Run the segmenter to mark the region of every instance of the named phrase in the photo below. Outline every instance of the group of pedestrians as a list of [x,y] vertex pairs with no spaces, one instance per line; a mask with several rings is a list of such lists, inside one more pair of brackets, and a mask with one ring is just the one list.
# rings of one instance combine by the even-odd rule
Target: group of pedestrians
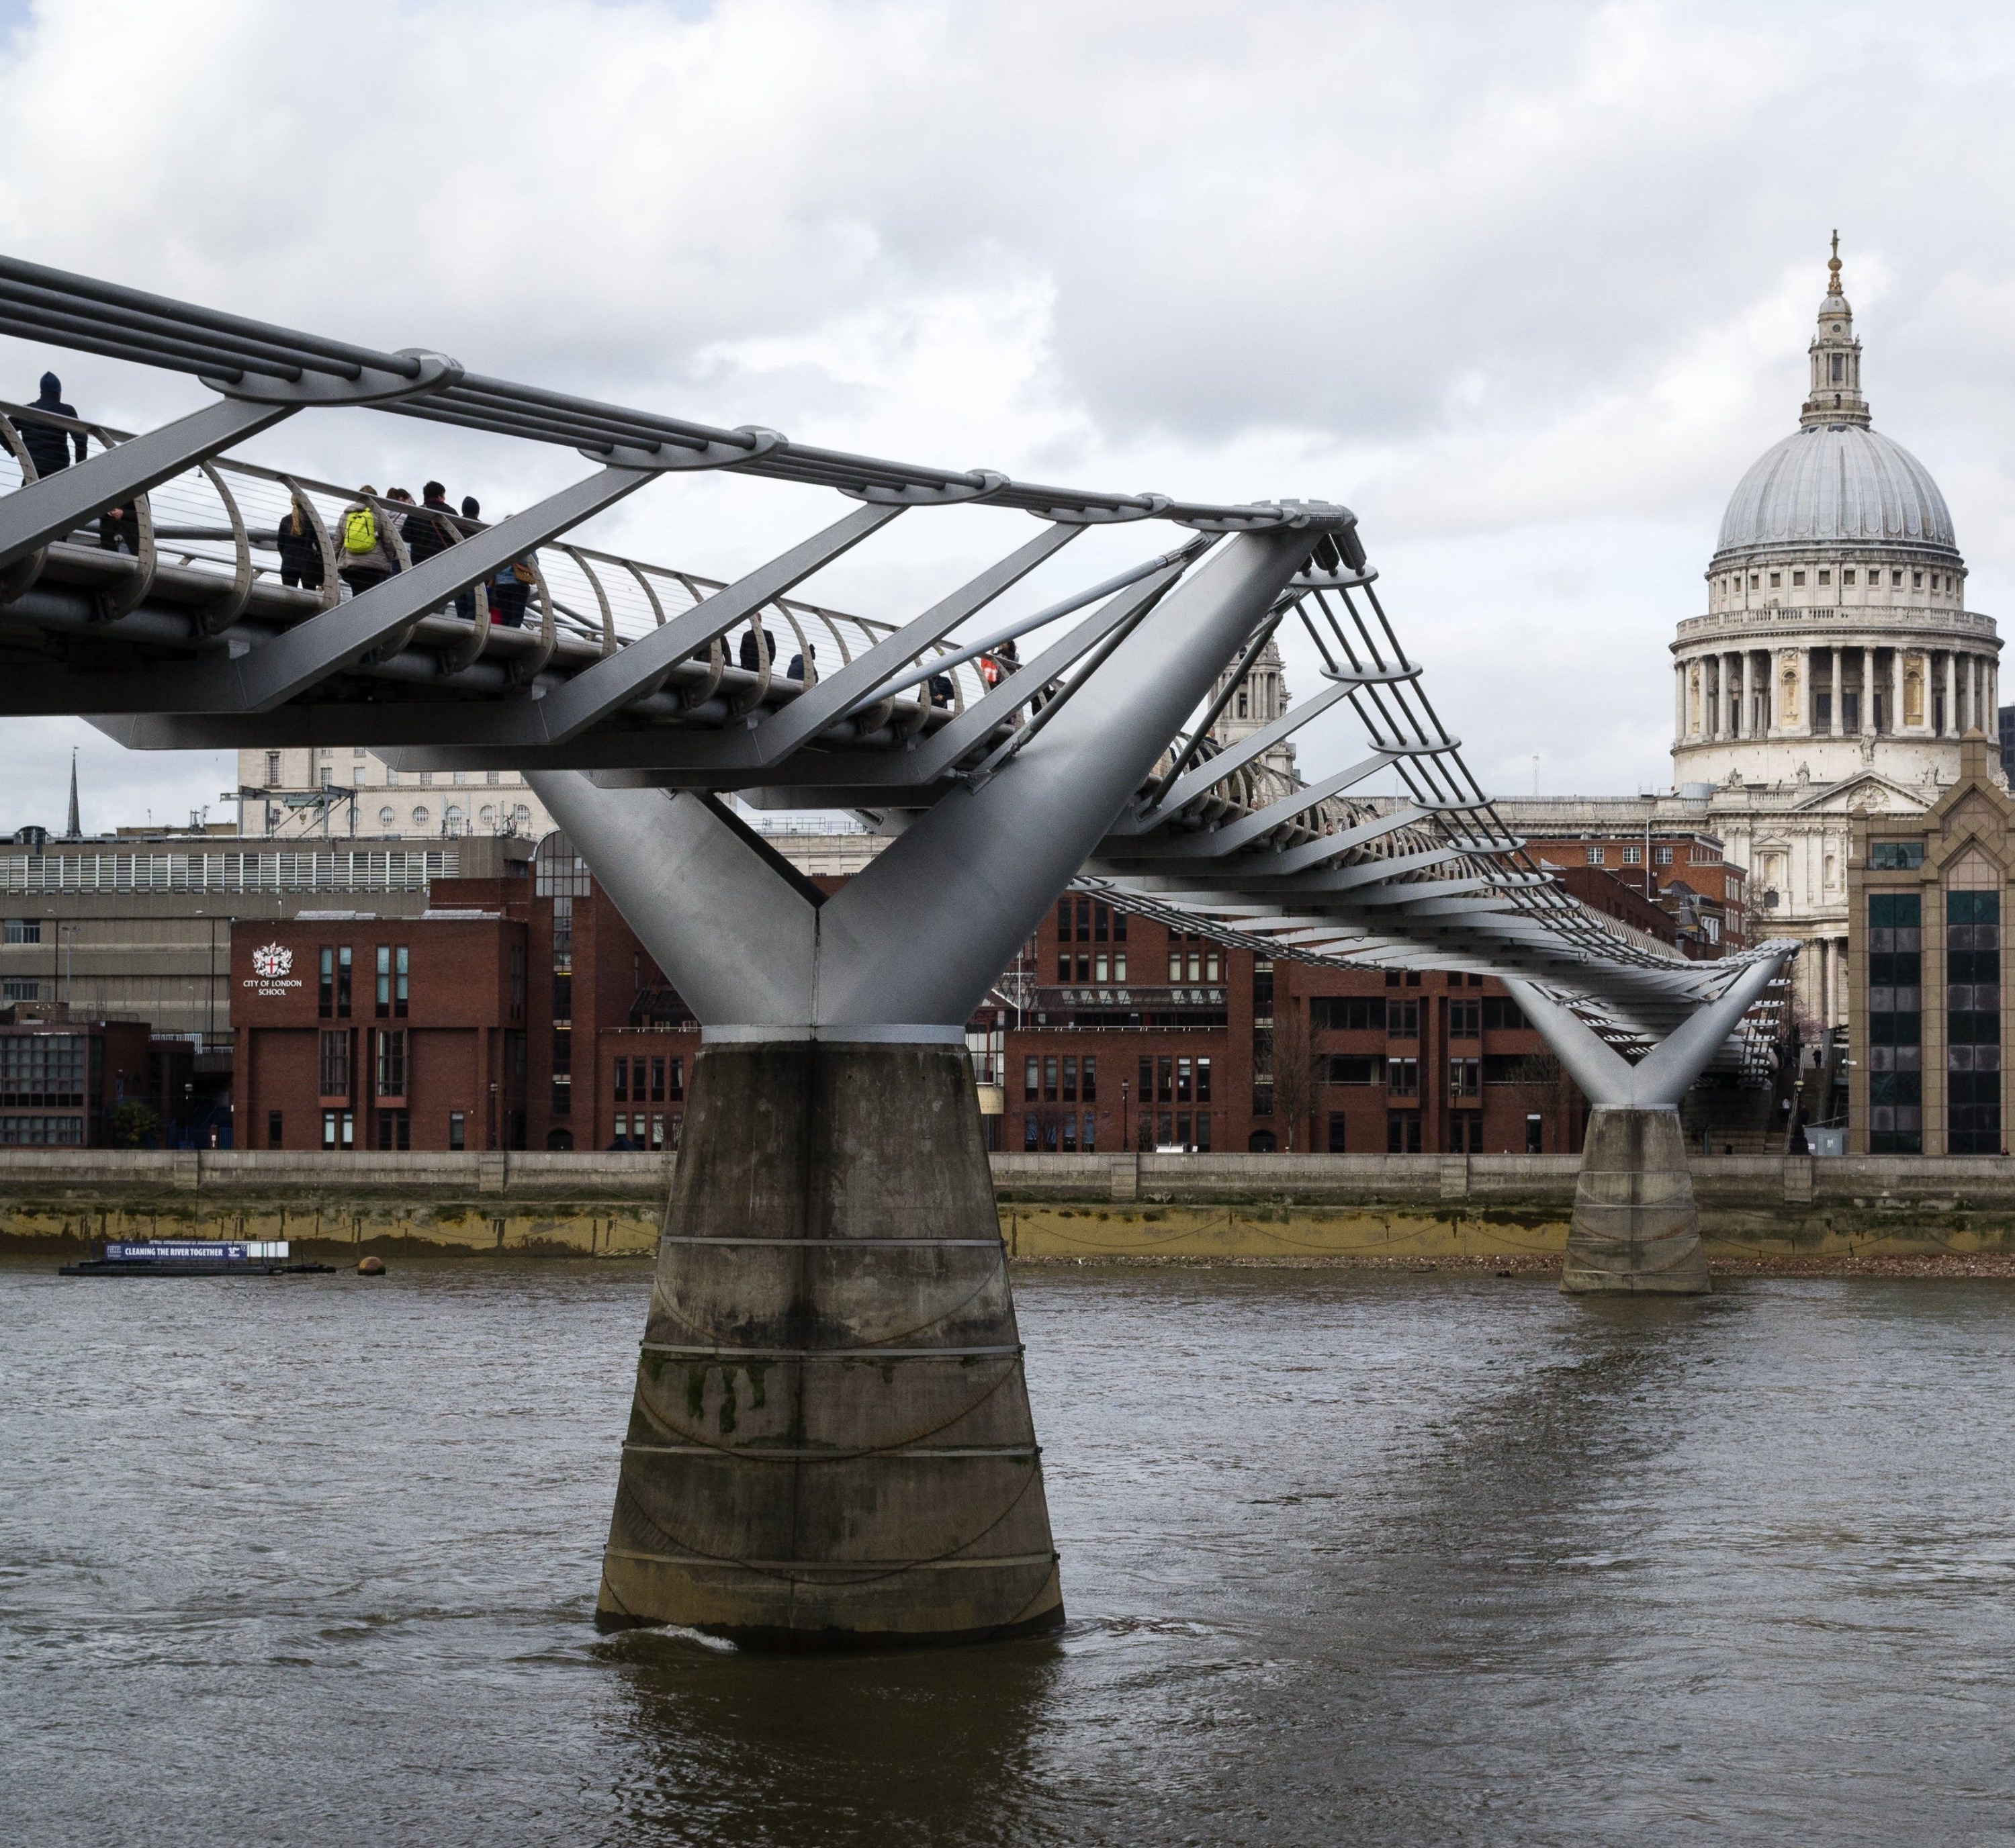
[[[446,551],[480,527],[481,504],[474,496],[463,497],[458,511],[450,504],[444,483],[429,480],[416,507],[408,490],[394,486],[380,501],[374,487],[366,484],[356,501],[345,509],[338,524],[339,577],[358,596],[410,565],[416,566]],[[501,626],[522,627],[537,573],[529,556],[502,565],[485,584],[490,619]],[[304,571],[309,562],[306,551],[294,550],[291,542],[298,537],[314,551],[313,580],[301,577],[307,587],[320,587],[320,551],[298,504],[280,531],[284,582],[289,582],[290,550],[294,569]],[[462,619],[474,622],[477,614],[475,587],[458,592],[451,607]],[[411,513],[395,517],[390,510],[397,505],[415,507]],[[392,522],[396,517],[398,544],[393,543]]]

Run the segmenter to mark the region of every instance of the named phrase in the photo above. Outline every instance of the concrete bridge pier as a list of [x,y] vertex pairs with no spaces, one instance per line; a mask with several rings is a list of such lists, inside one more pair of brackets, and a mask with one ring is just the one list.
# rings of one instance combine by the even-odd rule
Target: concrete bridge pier
[[1710,1287],[1682,1126],[1676,1109],[1597,1108],[1590,1113],[1561,1276],[1561,1290],[1570,1294],[1686,1294],[1706,1293]]
[[1698,1294],[1711,1289],[1678,1103],[1794,949],[1789,946],[1743,966],[1726,989],[1633,1066],[1558,1000],[1525,981],[1510,984],[1521,1007],[1593,1106],[1586,1132],[1560,1287],[1570,1294]]
[[875,1043],[806,1038],[709,1043],[699,1057],[648,1318],[597,1606],[603,1625],[668,1621],[775,1645],[901,1636],[974,1640],[1041,1629],[1063,1621],[1061,1593],[990,1172],[964,1043]]

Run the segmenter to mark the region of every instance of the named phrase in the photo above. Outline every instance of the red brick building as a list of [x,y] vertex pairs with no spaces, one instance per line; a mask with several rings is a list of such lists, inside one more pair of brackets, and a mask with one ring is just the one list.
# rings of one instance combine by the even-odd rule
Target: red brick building
[[1081,895],[1067,895],[1048,916],[1006,987],[1022,1004],[1009,1014],[1004,1042],[1004,1146],[1051,1152],[1137,1147],[1349,1152],[1571,1152],[1579,1148],[1586,1107],[1500,983],[1474,975],[1322,968],[1226,949]]
[[[1500,985],[1472,977],[1324,969],[1259,959],[1072,894],[1059,901],[1002,987],[1009,1005],[982,1009],[970,1035],[1002,1089],[1004,1114],[987,1118],[996,1146],[1065,1151],[1140,1146],[1359,1152],[1568,1151],[1579,1148],[1586,1110]],[[699,1024],[564,839],[543,841],[526,876],[434,881],[428,911],[415,920],[332,912],[237,928],[232,938],[238,1146],[347,1148],[677,1148]]]
[[382,918],[360,912],[304,912],[291,920],[233,925],[234,1135],[239,1148],[480,1150],[523,1146],[528,1064],[526,903],[507,900],[505,888],[528,884],[523,879],[436,883],[433,905],[418,918]]
[[115,1118],[122,1103],[141,1104],[155,1119],[147,1139],[158,1143],[168,1137],[181,1111],[183,1085],[189,1071],[192,1049],[184,1043],[154,1041],[147,1024],[69,1019],[66,1009],[23,1007],[9,1009],[0,1020],[0,1146],[101,1146],[115,1141]]

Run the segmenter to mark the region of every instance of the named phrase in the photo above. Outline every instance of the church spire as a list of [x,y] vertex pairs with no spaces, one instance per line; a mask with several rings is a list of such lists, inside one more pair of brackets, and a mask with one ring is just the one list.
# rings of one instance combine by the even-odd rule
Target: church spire
[[81,836],[77,776],[77,748],[74,747],[70,774],[67,823],[65,838],[72,840],[80,839]]
[[1852,311],[1842,289],[1838,232],[1833,232],[1827,291],[1819,306],[1817,333],[1809,348],[1811,379],[1808,397],[1801,409],[1801,428],[1852,424],[1867,428],[1872,420],[1861,389],[1861,345],[1852,332]]

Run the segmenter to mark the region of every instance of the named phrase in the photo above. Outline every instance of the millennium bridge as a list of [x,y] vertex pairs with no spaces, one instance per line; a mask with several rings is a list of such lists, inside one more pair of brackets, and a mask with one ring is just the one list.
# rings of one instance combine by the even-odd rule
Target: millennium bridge
[[[1677,1106],[1709,1065],[1757,1065],[1791,944],[1697,963],[1577,903],[1507,835],[1388,616],[1354,515],[1324,501],[1213,504],[1054,486],[810,447],[754,425],[727,429],[483,375],[431,350],[379,350],[0,257],[0,332],[195,376],[212,397],[190,415],[133,434],[16,404],[0,413],[0,714],[77,714],[133,749],[365,745],[398,770],[520,770],[704,1026],[643,1340],[598,1602],[605,1622],[668,1622],[773,1642],[1001,1635],[1061,1621],[1062,1595],[964,1025],[1046,908],[1069,885],[1271,956],[1484,973],[1503,978],[1593,1104],[1562,1286],[1577,1293],[1697,1293],[1708,1285]],[[400,529],[418,509],[230,456],[233,447],[304,411],[357,406],[578,452],[589,471],[538,504],[494,524],[428,509],[447,544],[415,560]],[[730,583],[573,543],[573,529],[663,477],[709,470],[829,490],[851,506]],[[971,503],[1000,515],[1000,555],[921,612],[868,618],[799,598],[801,585],[903,516]],[[893,839],[869,867],[831,896],[800,877],[722,798],[760,807],[853,809]],[[1320,691],[1230,748],[1213,728],[1259,651],[1291,622],[1322,661]],[[1140,526],[1142,558],[1009,619],[1000,601],[1094,526]],[[1330,712],[1362,734],[1361,755],[1284,791],[1259,767],[1266,752]],[[346,512],[365,505],[387,568],[344,584]],[[80,458],[39,475],[53,432]],[[502,573],[524,607],[492,612]]]

